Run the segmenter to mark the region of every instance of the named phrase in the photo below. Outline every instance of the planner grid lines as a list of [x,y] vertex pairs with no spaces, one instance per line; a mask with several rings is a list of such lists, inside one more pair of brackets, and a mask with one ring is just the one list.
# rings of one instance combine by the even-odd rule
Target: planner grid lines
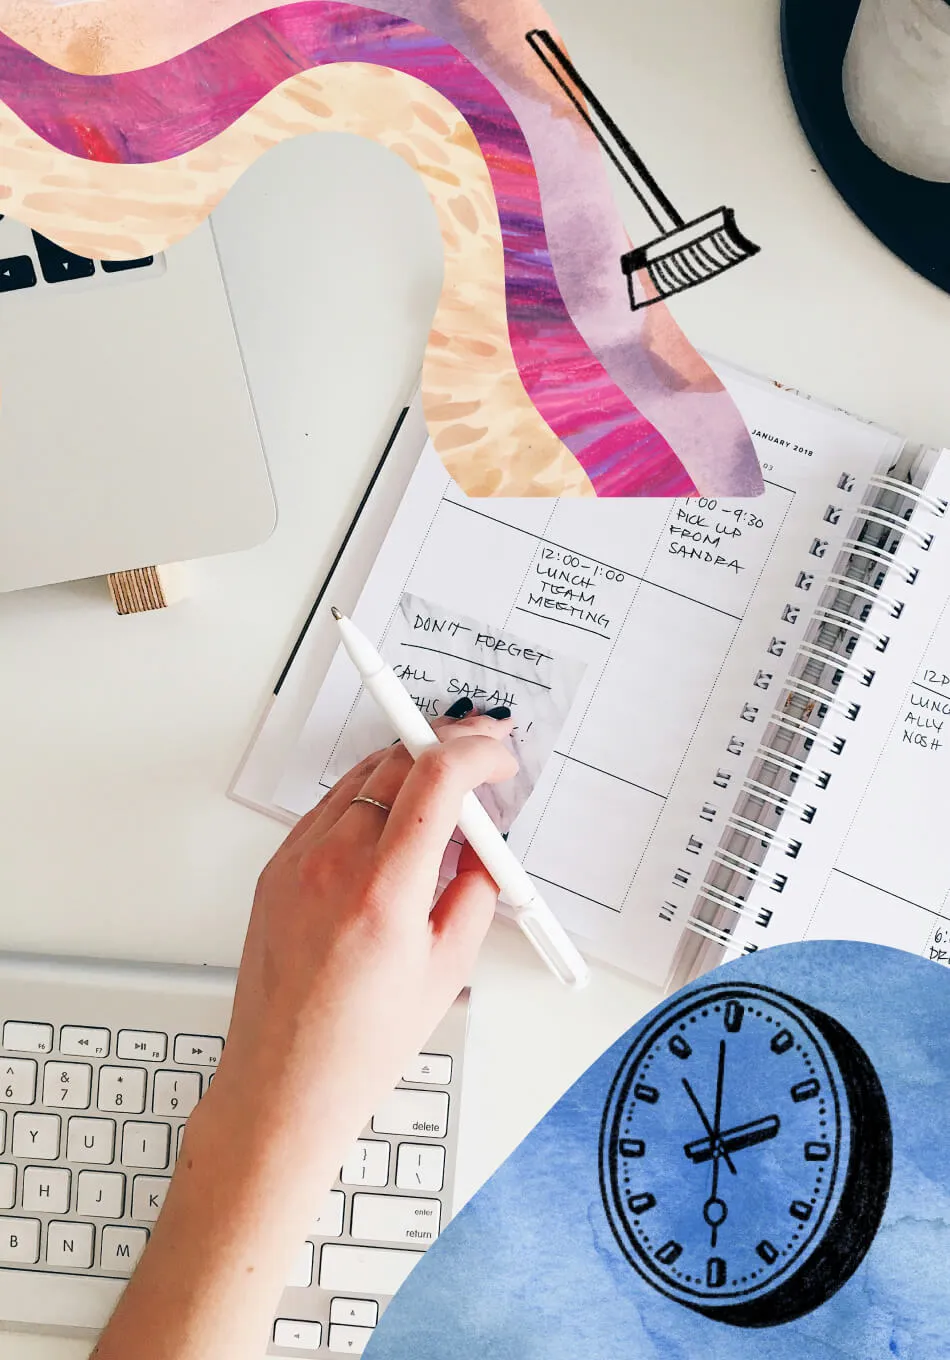
[[[514,742],[524,741],[540,689],[471,669],[472,647],[500,670],[520,670],[518,640],[557,666],[585,663],[531,776],[532,793],[510,826],[509,843],[561,921],[590,955],[662,987],[684,962],[706,967],[696,948],[781,943],[811,935],[864,938],[924,949],[925,922],[950,965],[950,844],[943,825],[950,746],[950,615],[936,639],[930,636],[950,579],[950,536],[903,530],[907,515],[886,497],[916,498],[939,519],[950,499],[950,463],[894,434],[768,382],[724,369],[762,460],[765,494],[751,502],[698,497],[628,502],[570,500],[472,500],[456,489],[430,445],[406,443],[396,504],[381,496],[339,582],[354,619],[400,670],[426,717],[437,717],[459,694],[508,704],[515,717]],[[363,752],[385,743],[387,729],[338,651],[314,629],[310,668],[274,713],[255,777],[280,816],[311,808],[316,774],[324,788]],[[891,640],[857,615],[875,596],[862,586],[857,604],[823,610],[826,578],[831,588],[866,499],[880,497],[880,532],[899,533],[910,583],[922,578],[906,602],[880,597],[901,621],[884,662],[876,658]],[[813,676],[843,612],[858,619],[834,686],[843,729],[810,734],[808,703],[787,700],[789,686],[820,704],[824,679]],[[799,776],[786,736],[834,755],[827,771],[806,759],[803,790],[788,805],[805,829],[778,834],[770,761],[796,781]],[[787,853],[795,872],[758,872],[759,855],[728,838],[757,835],[733,806],[763,797],[771,812],[762,853]],[[731,911],[746,925],[694,917],[708,877],[714,912]],[[887,567],[889,547],[874,540],[858,556]],[[750,883],[720,889],[722,874],[730,882],[754,861]],[[284,765],[274,786],[267,749]],[[849,824],[870,780],[859,823]],[[890,749],[879,770],[873,770],[883,741]],[[903,727],[894,725],[894,707],[904,703]],[[301,727],[302,703],[317,691]],[[817,810],[805,799],[815,782]],[[857,733],[844,721],[861,713]]]
[[[839,854],[831,867],[825,889],[817,899],[808,919],[806,938],[812,934],[828,888],[836,876],[849,880],[886,898],[912,908],[932,918],[933,922],[929,929],[926,948],[930,946],[939,921],[950,921],[950,880],[937,907],[917,900],[871,879],[844,869],[841,862],[848,852],[849,843],[858,833],[861,816],[867,802],[876,791],[877,781],[882,777],[881,768],[889,754],[900,741],[900,733],[913,691],[922,691],[946,702],[950,699],[946,691],[940,691],[915,678],[910,681],[903,695],[903,702],[894,719],[874,766],[870,781],[855,809]],[[950,601],[946,601],[927,639],[921,658],[938,649],[941,634],[950,627]],[[940,962],[949,962],[948,951],[944,950]]]
[[[644,840],[635,866],[629,876],[626,889],[618,906],[603,902],[548,878],[532,867],[532,872],[537,879],[551,886],[559,887],[582,899],[606,910],[621,914],[627,903],[641,868],[644,856],[669,796],[624,777],[614,772],[582,761],[573,755],[574,740],[565,751],[556,750],[554,755],[563,761],[581,765],[597,774],[609,779],[616,779],[651,795],[657,799],[659,804],[648,834]],[[739,615],[658,582],[651,581],[647,575],[630,572],[630,576],[637,584],[608,652],[608,661],[613,653],[617,640],[623,632],[630,614],[643,586],[650,586],[677,596],[700,608],[708,609],[734,620],[737,626],[733,633],[733,639],[754,595],[754,586],[750,593],[745,607]],[[564,770],[563,765],[555,776],[554,788],[550,792],[535,828],[528,840],[525,855],[529,855],[536,838],[537,830],[554,795]],[[647,570],[653,561],[659,549],[676,507],[674,501],[667,518],[658,529],[647,563]],[[789,489],[766,479],[766,484],[774,489],[785,491],[790,497],[774,535],[773,542],[777,541],[794,500],[795,493]],[[715,683],[711,687],[696,719],[689,741],[691,742],[701,722],[715,687]],[[672,789],[690,747],[688,742],[683,750],[670,784]],[[600,687],[599,680],[595,685],[585,709],[584,718],[595,703]],[[719,680],[728,652],[727,647],[715,676],[715,682]],[[763,561],[756,579],[756,586],[768,559],[768,554]],[[550,545],[563,549],[563,545],[539,538],[538,543],[546,542]],[[510,624],[510,612],[505,625]],[[591,556],[592,563],[599,561]],[[600,563],[606,567],[612,564]],[[570,622],[558,620],[554,622]],[[463,506],[466,510],[471,507]]]
[[[447,476],[416,529],[417,542],[398,589],[387,583],[395,598],[378,645],[385,646],[403,592],[435,594],[416,577],[434,539],[465,540],[467,521],[477,522],[477,534],[499,535],[512,559],[522,558],[522,564],[492,596],[491,616],[502,628],[517,630],[518,615],[540,620],[553,651],[559,650],[557,638],[567,632],[582,646],[597,678],[575,709],[576,716],[551,759],[544,788],[538,790],[533,817],[512,832],[528,870],[537,880],[601,911],[622,915],[651,839],[775,543],[779,541],[796,493],[778,482],[767,482],[767,503],[757,503],[766,520],[748,579],[727,589],[707,569],[690,592],[690,569],[696,565],[678,560],[663,580],[664,543],[670,541],[672,522],[687,509],[694,511],[698,501],[674,500],[646,508],[637,521],[644,528],[623,544],[630,551],[599,555],[570,547],[571,532],[559,532],[558,517],[566,518],[568,529],[578,512],[563,500],[533,511],[538,520],[531,528],[517,522],[518,512],[500,503],[488,511],[462,499]],[[702,674],[687,686],[691,720],[653,780],[585,748],[586,732],[613,717],[603,678],[634,666],[629,657],[617,656],[618,646],[627,650],[635,634],[650,667],[674,666],[681,657],[683,638],[695,635],[705,644]],[[598,790],[594,802],[618,803],[609,788],[618,785],[636,795],[632,847],[609,894],[579,882],[577,874],[559,873],[543,840],[559,839],[557,804],[576,805],[576,793],[564,788],[580,776]],[[578,574],[596,576],[611,596],[610,577],[627,598],[609,602],[596,625],[532,606],[531,581],[546,552],[575,563]],[[663,600],[663,610],[675,609],[678,622],[669,632],[666,655],[657,628],[657,606],[641,609],[645,593]],[[320,788],[328,788],[328,772],[358,703],[358,690],[320,774]],[[638,729],[630,738],[627,756],[641,744],[642,734]],[[633,725],[639,729],[649,718],[640,712]],[[509,545],[517,541],[523,545],[516,553]],[[633,559],[631,567],[615,565]]]

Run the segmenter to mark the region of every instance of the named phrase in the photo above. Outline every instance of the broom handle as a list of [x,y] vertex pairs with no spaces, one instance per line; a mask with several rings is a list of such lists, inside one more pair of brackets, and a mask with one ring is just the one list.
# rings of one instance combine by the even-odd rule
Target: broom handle
[[[660,232],[666,234],[685,225],[685,220],[664,193],[630,142],[579,74],[571,61],[557,45],[548,31],[537,29],[526,33],[526,40],[563,89]],[[584,106],[583,99],[593,111],[602,126],[598,125]]]

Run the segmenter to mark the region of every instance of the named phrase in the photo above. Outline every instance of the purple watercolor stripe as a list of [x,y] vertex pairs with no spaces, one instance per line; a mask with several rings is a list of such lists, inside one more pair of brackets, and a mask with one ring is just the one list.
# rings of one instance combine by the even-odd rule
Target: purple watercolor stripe
[[556,283],[543,225],[538,184],[528,146],[511,110],[490,81],[458,51],[419,25],[355,5],[314,0],[271,10],[237,24],[178,57],[140,71],[98,76],[75,75],[53,68],[0,33],[0,97],[38,135],[65,152],[85,159],[145,164],[181,155],[206,143],[293,74],[333,61],[348,60],[382,65],[418,77],[450,99],[472,129],[489,168],[499,212],[505,256],[506,294],[512,350],[524,385],[537,410],[582,464],[599,496],[671,496],[695,494],[695,486],[669,444],[614,383],[573,325]]

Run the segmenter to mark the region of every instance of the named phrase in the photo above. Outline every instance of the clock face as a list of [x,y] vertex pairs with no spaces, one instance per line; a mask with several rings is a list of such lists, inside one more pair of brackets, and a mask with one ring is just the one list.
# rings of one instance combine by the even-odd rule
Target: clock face
[[[866,1251],[883,1211],[890,1172],[890,1127],[882,1092],[868,1060],[852,1038],[831,1019],[764,986],[735,984],[695,989],[663,1011],[632,1047],[615,1079],[602,1129],[601,1172],[604,1200],[613,1231],[629,1262],[653,1285],[670,1298],[739,1325],[767,1325],[769,1299],[775,1303],[775,1322],[808,1310],[844,1282]],[[878,1130],[886,1129],[886,1155],[881,1163],[878,1135],[872,1135],[871,1159],[883,1174],[883,1197],[878,1193],[870,1234],[859,1223],[857,1237],[868,1238],[840,1280],[832,1280],[833,1236],[855,1238],[855,1218],[849,1211],[864,1160],[856,1132],[855,1103],[863,1126],[869,1099],[879,1097]]]

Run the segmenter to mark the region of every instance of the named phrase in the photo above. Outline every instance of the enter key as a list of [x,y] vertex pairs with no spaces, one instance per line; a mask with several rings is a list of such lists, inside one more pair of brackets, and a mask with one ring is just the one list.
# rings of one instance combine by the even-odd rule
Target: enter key
[[440,1227],[441,1206],[439,1200],[372,1194],[356,1193],[353,1197],[351,1236],[359,1240],[427,1247],[438,1235]]

